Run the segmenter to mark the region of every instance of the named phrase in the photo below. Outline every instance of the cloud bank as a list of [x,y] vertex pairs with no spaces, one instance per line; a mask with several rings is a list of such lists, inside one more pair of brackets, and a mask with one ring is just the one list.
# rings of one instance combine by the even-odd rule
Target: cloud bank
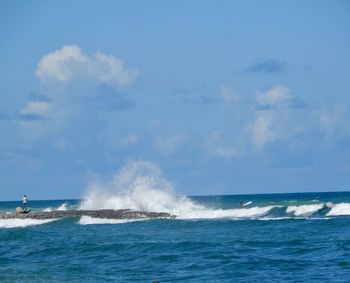
[[51,135],[58,136],[70,132],[74,134],[72,128],[76,127],[75,132],[86,131],[90,128],[99,132],[103,130],[103,117],[113,112],[129,110],[134,107],[133,102],[121,91],[134,82],[139,73],[137,69],[127,67],[123,60],[100,52],[90,56],[84,53],[78,45],[67,45],[59,49],[44,55],[38,63],[35,73],[41,85],[40,95],[32,94],[28,102],[18,113],[18,121],[26,136],[35,139]]

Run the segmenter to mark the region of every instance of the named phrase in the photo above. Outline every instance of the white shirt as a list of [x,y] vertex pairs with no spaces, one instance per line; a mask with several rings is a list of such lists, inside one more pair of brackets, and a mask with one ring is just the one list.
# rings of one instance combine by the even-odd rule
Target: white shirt
[[28,201],[27,197],[23,197],[23,204],[27,204],[28,202]]

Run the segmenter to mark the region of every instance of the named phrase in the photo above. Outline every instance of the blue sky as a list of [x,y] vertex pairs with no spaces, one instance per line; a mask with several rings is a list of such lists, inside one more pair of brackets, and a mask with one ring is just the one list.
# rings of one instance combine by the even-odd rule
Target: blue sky
[[350,3],[346,1],[2,1],[0,5],[0,136],[0,199],[18,199],[24,192],[37,199],[81,197],[91,179],[109,177],[131,160],[144,160],[156,163],[175,186],[178,193],[191,195],[349,190],[350,184]]

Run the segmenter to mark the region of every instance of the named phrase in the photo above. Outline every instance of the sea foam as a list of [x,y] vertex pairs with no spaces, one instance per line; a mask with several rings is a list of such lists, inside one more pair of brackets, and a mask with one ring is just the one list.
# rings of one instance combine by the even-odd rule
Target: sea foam
[[12,228],[25,227],[39,225],[45,224],[54,221],[58,220],[56,219],[44,219],[46,220],[28,219],[30,218],[24,219],[15,218],[13,219],[0,219],[0,228]]
[[87,225],[106,224],[121,224],[139,221],[149,220],[147,218],[145,219],[114,219],[96,218],[88,216],[82,216],[79,221],[78,223],[81,225]]

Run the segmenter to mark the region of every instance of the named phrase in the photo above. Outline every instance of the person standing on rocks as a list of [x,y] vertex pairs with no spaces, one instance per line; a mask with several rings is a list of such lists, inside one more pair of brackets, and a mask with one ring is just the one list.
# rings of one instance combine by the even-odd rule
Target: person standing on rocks
[[23,197],[23,210],[26,211],[28,206],[28,199],[26,193]]

